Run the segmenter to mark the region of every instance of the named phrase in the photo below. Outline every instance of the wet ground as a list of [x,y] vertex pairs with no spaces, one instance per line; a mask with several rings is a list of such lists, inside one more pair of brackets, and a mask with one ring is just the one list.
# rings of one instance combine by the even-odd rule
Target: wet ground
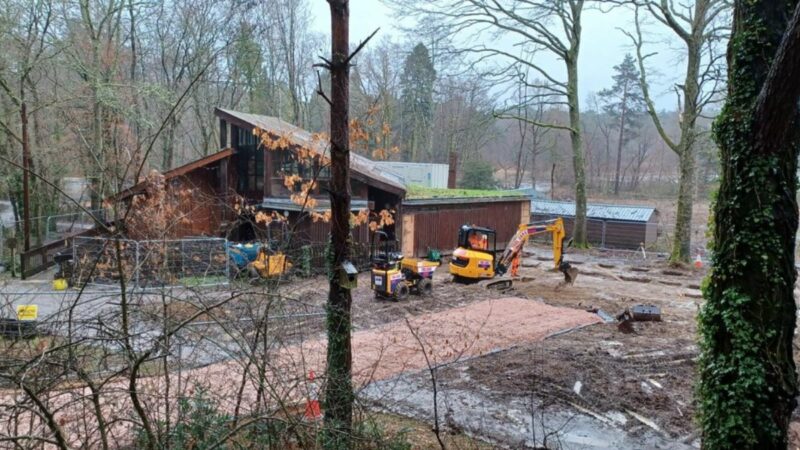
[[[695,316],[699,305],[702,270],[671,268],[654,255],[614,254],[569,254],[581,273],[573,286],[562,286],[562,275],[549,269],[552,263],[548,250],[537,247],[523,261],[520,278],[503,297],[518,297],[529,303],[560,307],[539,315],[531,313],[532,322],[518,321],[513,308],[491,322],[492,310],[482,310],[480,323],[460,321],[462,308],[481,305],[499,294],[477,287],[451,283],[445,266],[436,273],[432,297],[411,296],[402,302],[376,299],[369,287],[368,273],[359,276],[359,288],[353,291],[353,332],[370,338],[353,341],[362,347],[386,337],[414,364],[388,370],[363,389],[360,398],[373,406],[432,422],[432,382],[428,364],[434,368],[442,422],[450,432],[465,432],[509,448],[533,447],[561,441],[563,448],[684,448],[697,443],[693,425],[692,387],[697,349],[695,345]],[[194,342],[179,351],[193,357],[197,367],[223,362],[219,357],[237,346],[236,335],[213,321],[247,321],[249,307],[273,303],[276,326],[285,325],[286,349],[297,339],[307,343],[323,338],[327,279],[297,279],[280,287],[281,296],[270,299],[243,295],[187,331],[186,342]],[[547,339],[528,339],[538,324],[558,323],[564,316],[599,309],[612,317],[635,304],[651,304],[661,308],[662,322],[634,323],[634,333],[619,332],[616,323],[566,324],[549,330]],[[25,299],[38,299],[46,312],[63,310],[71,294],[51,293],[46,281],[36,285],[13,284],[13,290],[26,289]],[[114,296],[99,292],[78,305],[87,316],[115,306]],[[501,332],[505,336],[498,345],[487,345],[477,352],[457,350]],[[178,319],[192,313],[192,304],[209,296],[183,296],[185,305],[169,311]],[[147,303],[158,306],[161,299],[140,297],[144,320],[148,313],[157,318],[160,308],[147,311]],[[404,323],[418,324],[417,333],[390,333],[392,326],[398,331]],[[436,349],[427,356],[438,355],[425,363],[420,348]],[[246,325],[236,333],[248,334]]]

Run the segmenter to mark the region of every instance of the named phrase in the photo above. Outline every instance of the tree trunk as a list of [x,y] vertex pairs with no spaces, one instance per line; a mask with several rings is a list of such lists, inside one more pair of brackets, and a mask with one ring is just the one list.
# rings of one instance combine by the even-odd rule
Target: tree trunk
[[167,132],[163,144],[162,167],[162,171],[166,172],[172,168],[174,161],[174,150],[175,136],[178,125],[178,121],[176,115],[173,114],[168,120],[169,121]]
[[[677,217],[675,226],[673,246],[670,259],[674,262],[689,262],[691,257],[691,228],[695,181],[696,135],[696,121],[701,109],[697,102],[700,94],[700,67],[702,60],[702,47],[704,40],[701,33],[706,32],[703,27],[696,27],[691,38],[687,43],[687,70],[683,88],[684,98],[684,106],[680,122],[681,134],[676,151],[679,158],[680,172],[680,180]],[[695,9],[696,17],[705,17],[708,13],[709,5],[708,0],[696,2]]]
[[19,111],[22,131],[23,181],[23,204],[24,230],[23,234],[24,250],[26,251],[30,250],[31,220],[31,210],[29,172],[31,169],[31,162],[28,132],[28,118],[26,104],[23,96]]
[[785,449],[788,444],[787,431],[798,393],[796,369],[793,356],[796,310],[793,293],[796,277],[794,250],[798,222],[797,187],[797,162],[800,138],[798,127],[800,88],[796,81],[800,75],[800,5],[796,8],[787,33],[779,47],[791,11],[798,1],[756,0],[738,0],[735,5],[733,33],[729,46],[727,102],[716,122],[715,136],[720,149],[722,176],[714,211],[713,269],[704,293],[706,301],[700,315],[701,346],[699,400],[704,449]]
[[573,234],[574,244],[578,247],[584,247],[588,246],[586,231],[586,199],[585,176],[585,161],[583,151],[580,116],[578,82],[577,51],[576,47],[573,59],[567,63],[568,81],[568,97],[570,124],[570,134],[573,158],[573,167],[575,179],[575,195],[576,213]]
[[679,190],[673,244],[670,259],[676,262],[685,262],[689,260],[691,256],[691,234],[693,211],[694,189],[695,160],[692,148],[688,148],[683,150],[679,157],[679,170],[680,174],[679,183]]
[[93,136],[92,141],[93,147],[88,152],[90,160],[89,168],[92,171],[88,174],[91,187],[91,210],[98,210],[101,206],[103,195],[103,168],[102,159],[104,151],[102,121],[102,110],[96,84],[92,89],[93,92],[92,131]]
[[618,137],[617,154],[615,176],[614,193],[615,197],[619,195],[620,187],[620,177],[622,153],[624,142],[624,132],[627,108],[626,109],[627,95],[627,86],[626,89],[623,93],[623,97],[621,105],[620,118],[620,128]]
[[351,292],[341,285],[339,274],[343,263],[349,259],[350,215],[349,138],[348,128],[349,76],[349,9],[347,0],[329,0],[332,26],[331,77],[331,101],[330,116],[331,138],[331,176],[330,189],[331,211],[331,246],[329,295],[327,305],[327,379],[325,391],[325,434],[324,447],[330,449],[350,449],[353,398],[351,372],[352,366],[351,337]]

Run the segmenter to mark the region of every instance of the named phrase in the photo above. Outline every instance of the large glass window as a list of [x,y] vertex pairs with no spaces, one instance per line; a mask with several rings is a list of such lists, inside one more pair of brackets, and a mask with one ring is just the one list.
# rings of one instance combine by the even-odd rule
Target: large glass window
[[264,184],[264,160],[263,151],[260,147],[257,137],[248,131],[239,129],[236,135],[237,167],[239,176],[238,181],[238,191],[245,194],[252,193],[263,192]]

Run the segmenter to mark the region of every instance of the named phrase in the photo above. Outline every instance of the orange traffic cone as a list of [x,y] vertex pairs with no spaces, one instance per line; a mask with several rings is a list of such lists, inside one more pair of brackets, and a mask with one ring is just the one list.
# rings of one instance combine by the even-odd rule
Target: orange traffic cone
[[695,268],[697,268],[699,269],[703,267],[703,264],[700,253],[697,253],[696,260],[695,258],[694,264]]
[[307,399],[304,415],[305,420],[315,421],[322,418],[322,414],[319,399],[319,389],[315,380],[315,374],[313,370],[310,370],[308,376],[309,395]]

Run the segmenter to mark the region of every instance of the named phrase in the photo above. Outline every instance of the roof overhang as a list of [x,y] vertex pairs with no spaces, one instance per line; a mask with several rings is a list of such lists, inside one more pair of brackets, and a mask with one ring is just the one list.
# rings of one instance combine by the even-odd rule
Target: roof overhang
[[[276,198],[270,197],[265,199],[257,206],[260,208],[274,210],[281,212],[285,211],[292,212],[309,212],[312,208],[304,207],[294,202],[288,198]],[[330,200],[324,199],[315,199],[316,203],[313,210],[317,212],[329,211],[331,206]],[[357,211],[369,209],[369,202],[365,200],[351,200],[350,211]]]
[[[167,181],[187,174],[195,170],[208,166],[224,159],[228,158],[234,154],[235,150],[230,147],[225,149],[168,171],[163,174],[165,181]],[[109,197],[109,200],[118,201],[140,193],[144,190],[145,182],[138,182],[138,183],[120,192]]]

